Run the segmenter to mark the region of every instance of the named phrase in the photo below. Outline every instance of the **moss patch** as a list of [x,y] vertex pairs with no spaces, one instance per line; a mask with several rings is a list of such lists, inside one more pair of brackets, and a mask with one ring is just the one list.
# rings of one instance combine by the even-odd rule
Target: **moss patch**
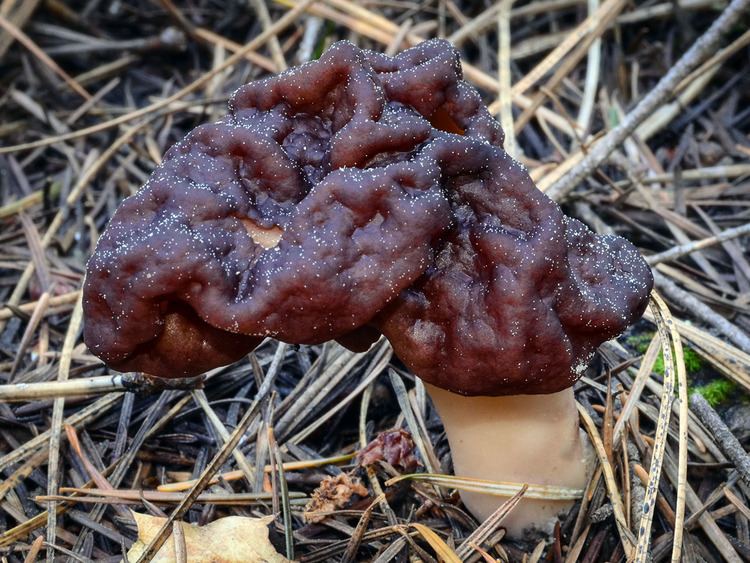
[[725,379],[717,379],[704,385],[689,388],[690,394],[695,393],[701,394],[712,407],[718,406],[734,397],[738,390],[737,384],[732,381]]
[[[689,374],[694,374],[701,370],[704,366],[704,361],[697,352],[688,346],[683,346],[683,353],[686,371]],[[641,333],[641,334],[629,337],[626,342],[635,349],[639,353],[643,354],[647,349],[655,333]],[[654,365],[653,372],[664,375],[664,364],[663,353],[660,351]]]

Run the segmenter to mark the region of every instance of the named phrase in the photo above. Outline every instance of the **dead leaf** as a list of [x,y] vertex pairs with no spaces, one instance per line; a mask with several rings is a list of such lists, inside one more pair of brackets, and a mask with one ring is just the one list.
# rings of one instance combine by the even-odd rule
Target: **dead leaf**
[[355,494],[361,497],[368,497],[368,491],[358,478],[352,478],[347,474],[343,473],[333,477],[326,477],[315,490],[310,501],[305,508],[304,517],[307,522],[315,523],[323,520],[329,515],[317,513],[327,513],[347,507]]
[[[201,527],[183,522],[179,524],[184,536],[188,563],[287,563],[291,561],[278,553],[268,539],[268,524],[273,520],[272,516],[257,518],[232,516],[222,518]],[[132,512],[138,528],[138,539],[128,552],[128,560],[135,562],[165,522],[166,518]],[[170,537],[152,560],[155,563],[169,563],[176,562],[174,543],[174,539]]]

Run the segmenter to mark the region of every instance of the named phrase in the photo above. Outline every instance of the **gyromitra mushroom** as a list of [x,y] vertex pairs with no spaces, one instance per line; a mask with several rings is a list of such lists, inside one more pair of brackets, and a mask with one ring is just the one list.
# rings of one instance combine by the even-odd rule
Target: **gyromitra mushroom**
[[[351,349],[364,350],[383,333],[405,365],[426,382],[446,427],[457,474],[497,480],[578,486],[586,479],[572,388],[600,343],[620,333],[643,312],[651,286],[650,271],[633,246],[619,237],[597,237],[537,190],[525,170],[502,150],[503,132],[486,110],[477,91],[463,81],[457,52],[445,41],[427,41],[392,58],[363,50],[343,41],[335,44],[317,61],[242,87],[231,98],[229,114],[217,123],[200,126],[171,148],[146,185],[118,208],[89,263],[84,291],[85,339],[91,350],[115,369],[143,371],[162,378],[192,375],[237,360],[267,335],[291,343],[315,344],[334,338]],[[563,505],[525,500],[506,523],[513,534],[556,513]],[[496,497],[463,496],[469,509],[482,518],[501,502]]]

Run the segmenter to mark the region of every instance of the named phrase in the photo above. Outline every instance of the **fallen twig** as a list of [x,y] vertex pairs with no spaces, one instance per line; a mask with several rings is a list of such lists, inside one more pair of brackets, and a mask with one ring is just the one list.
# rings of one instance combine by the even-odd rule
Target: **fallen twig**
[[714,437],[722,451],[732,462],[745,483],[750,487],[750,457],[743,447],[719,416],[706,400],[700,393],[693,393],[690,398],[690,406]]
[[561,200],[577,186],[579,182],[590,175],[628,136],[668,98],[672,96],[676,86],[717,49],[724,35],[739,19],[750,4],[750,0],[733,0],[710,27],[677,62],[650,92],[629,112],[618,126],[613,129],[569,172],[549,187],[546,193],[552,200]]

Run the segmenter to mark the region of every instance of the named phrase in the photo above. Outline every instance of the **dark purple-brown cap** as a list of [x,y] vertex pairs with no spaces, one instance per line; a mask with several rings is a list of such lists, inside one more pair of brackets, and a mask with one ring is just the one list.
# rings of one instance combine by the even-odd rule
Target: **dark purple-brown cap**
[[118,208],[89,262],[84,290],[85,339],[92,352],[116,369],[144,371],[162,377],[191,376],[242,357],[267,335],[287,342],[313,344],[336,338],[353,349],[364,349],[382,332],[391,342],[397,355],[423,379],[463,394],[545,393],[571,385],[599,343],[618,333],[642,313],[651,287],[650,271],[635,249],[621,238],[593,236],[582,224],[564,217],[557,206],[536,189],[523,168],[502,151],[503,134],[474,89],[463,81],[457,52],[446,41],[428,41],[393,57],[363,51],[346,42],[336,43],[317,61],[242,87],[232,97],[229,114],[219,122],[198,127],[170,149],[145,186]]
[[623,331],[643,313],[652,285],[651,271],[634,246],[619,236],[597,236],[581,223],[562,214],[560,208],[536,188],[523,167],[511,159],[503,150],[478,142],[458,160],[451,140],[432,143],[435,158],[443,161],[444,185],[448,185],[454,221],[436,249],[435,259],[423,276],[389,304],[374,322],[391,343],[397,356],[418,375],[431,384],[465,395],[549,394],[571,386],[582,374],[599,344]]

